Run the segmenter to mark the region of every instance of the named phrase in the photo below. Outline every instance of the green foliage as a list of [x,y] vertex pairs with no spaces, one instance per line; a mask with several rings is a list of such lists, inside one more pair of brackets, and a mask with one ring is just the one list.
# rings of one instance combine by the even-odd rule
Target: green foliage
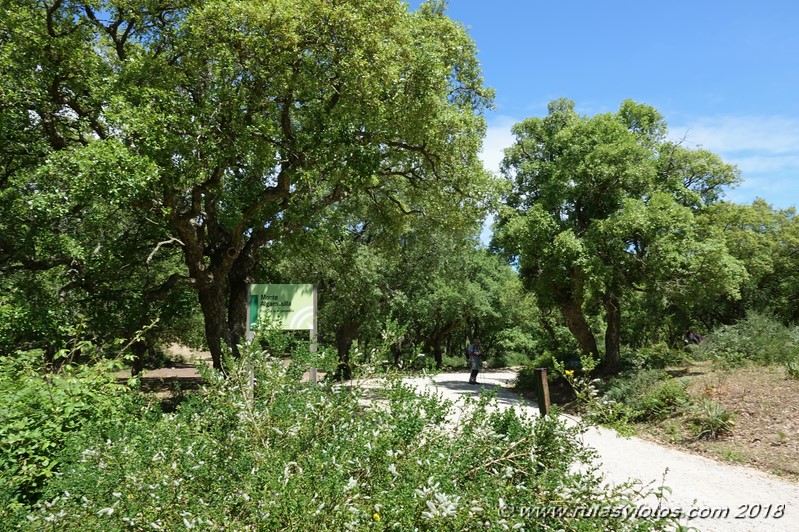
[[[741,262],[728,253],[725,240],[716,232],[698,230],[697,212],[719,200],[723,186],[736,183],[739,171],[705,150],[690,151],[666,140],[666,124],[654,108],[630,101],[623,102],[618,112],[587,117],[576,114],[573,102],[563,99],[551,102],[546,118],[529,118],[514,126],[515,144],[506,150],[502,169],[510,185],[499,217],[493,245],[518,265],[525,286],[534,292],[544,308],[559,309],[584,354],[604,358],[605,370],[620,370],[621,319],[630,293],[641,292],[671,314],[692,314],[694,301],[708,302],[719,298],[738,299],[746,272]],[[596,339],[596,325],[605,326],[605,350],[602,354]],[[631,339],[637,346],[643,342],[634,333]]]
[[549,351],[545,351],[522,366],[517,373],[516,387],[522,391],[531,392],[535,390],[536,383],[535,374],[535,369],[540,368],[544,368],[548,370],[548,377],[550,381],[559,377],[558,373],[554,372],[555,364],[555,359]]
[[628,418],[632,421],[659,421],[680,414],[692,403],[684,382],[671,376],[662,370],[651,369],[625,373],[613,379],[604,393],[604,398],[609,401],[621,404],[627,411]]
[[716,439],[731,432],[734,426],[733,414],[725,408],[714,401],[706,399],[694,407],[690,418],[690,422],[693,427],[694,436],[699,439]]
[[489,367],[503,367],[524,365],[530,361],[529,354],[534,352],[536,347],[536,343],[529,333],[519,326],[504,329],[494,336],[488,362]]
[[787,373],[790,378],[799,380],[799,359],[795,359],[786,362],[786,369]]
[[689,354],[683,349],[674,349],[663,343],[658,343],[650,346],[640,347],[635,349],[627,348],[622,349],[622,359],[623,367],[637,370],[646,369],[660,369],[685,362],[690,358]]
[[[497,187],[477,156],[485,129],[483,111],[491,105],[492,91],[484,87],[474,43],[464,27],[446,16],[444,3],[429,2],[412,11],[405,1],[250,0],[53,2],[25,1],[0,3],[0,211],[0,272],[14,272],[13,287],[51,282],[41,294],[51,308],[66,303],[89,320],[99,337],[127,337],[159,317],[164,328],[145,340],[151,347],[160,333],[170,337],[197,332],[182,316],[201,306],[207,346],[219,367],[225,344],[234,351],[244,334],[247,280],[254,278],[258,262],[293,236],[309,237],[330,217],[331,233],[357,233],[370,224],[381,227],[363,238],[395,242],[410,218],[422,218],[445,233],[462,235],[478,226]],[[337,301],[325,317],[332,322],[359,319],[384,299],[381,257],[355,246],[346,246],[331,269],[328,301]],[[16,295],[7,314],[21,315],[23,323],[11,332],[13,348],[41,338],[33,330],[47,322],[18,307]],[[341,201],[354,217],[338,216],[332,208]]]
[[[112,372],[122,367],[118,361],[107,361],[94,364],[76,364],[59,360],[68,353],[62,352],[57,361],[58,369],[52,371],[44,367],[42,353],[37,350],[0,358],[0,478],[0,506],[10,513],[21,505],[37,500],[44,485],[58,472],[61,447],[85,427],[100,419],[117,419],[127,414],[130,401],[127,387],[116,383]],[[88,356],[93,348],[89,343],[82,343],[83,357]],[[0,509],[0,522],[9,516]]]
[[518,370],[515,385],[517,389],[524,391],[531,391],[535,390],[536,383],[535,376],[535,366],[531,364],[527,364]]
[[[553,415],[535,421],[508,409],[498,412],[490,395],[471,400],[455,425],[451,424],[451,405],[434,396],[418,395],[396,380],[373,381],[363,388],[313,385],[298,382],[282,364],[256,352],[245,352],[243,360],[230,362],[228,379],[214,373],[206,373],[207,389],[185,400],[174,414],[135,416],[104,416],[93,420],[66,442],[59,455],[63,475],[47,479],[44,501],[5,524],[31,530],[49,526],[62,530],[142,528],[372,530],[385,529],[455,530],[525,526],[524,517],[506,511],[508,506],[562,505],[571,506],[602,504],[625,506],[642,493],[631,484],[608,489],[591,464],[596,455],[581,445],[581,427],[570,427]],[[668,525],[662,521],[601,521],[605,530],[658,529]],[[582,517],[548,518],[545,526],[557,529],[588,529],[597,524]],[[254,372],[254,388],[250,388],[250,367]]]
[[749,313],[746,318],[731,325],[724,326],[712,332],[702,344],[693,348],[693,352],[699,357],[712,360],[722,368],[734,368],[750,364],[777,365],[784,365],[799,359],[799,328],[787,326],[770,316],[758,313]]

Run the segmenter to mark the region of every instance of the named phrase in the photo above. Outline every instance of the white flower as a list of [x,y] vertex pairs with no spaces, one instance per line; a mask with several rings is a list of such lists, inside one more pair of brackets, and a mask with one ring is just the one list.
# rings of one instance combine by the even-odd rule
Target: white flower
[[348,482],[346,486],[344,487],[344,491],[349,491],[357,486],[357,481],[352,477],[350,477]]
[[97,514],[99,516],[109,516],[113,514],[114,513],[114,509],[109,507],[110,508],[104,508],[98,511]]
[[394,476],[398,476],[398,472],[394,463],[393,463],[388,466],[388,468],[389,472]]

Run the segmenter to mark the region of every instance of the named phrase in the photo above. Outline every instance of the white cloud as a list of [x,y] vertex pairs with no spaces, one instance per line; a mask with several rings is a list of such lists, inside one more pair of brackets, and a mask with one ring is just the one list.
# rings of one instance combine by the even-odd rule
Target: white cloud
[[483,147],[479,155],[486,168],[492,172],[499,173],[500,164],[504,156],[503,150],[511,146],[515,139],[511,131],[512,126],[520,120],[507,116],[500,116],[493,119],[487,128],[486,137],[484,140]]
[[701,118],[691,123],[670,128],[674,138],[685,138],[687,145],[700,145],[704,148],[717,153],[746,152],[761,152],[771,154],[799,153],[799,119],[785,117],[728,116],[724,117]]
[[738,188],[729,192],[727,196],[730,200],[741,203],[749,203],[757,197],[763,198],[776,207],[781,208],[795,205],[799,196],[799,118],[774,116],[722,116],[700,118],[682,125],[670,127],[671,138],[676,141],[682,141],[685,146],[691,148],[698,146],[718,154],[727,162],[737,165],[741,171],[744,181]]

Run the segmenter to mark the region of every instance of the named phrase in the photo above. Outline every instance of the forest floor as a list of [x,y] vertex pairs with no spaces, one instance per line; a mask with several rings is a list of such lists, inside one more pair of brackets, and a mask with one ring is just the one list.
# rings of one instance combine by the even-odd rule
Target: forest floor
[[745,465],[795,481],[799,481],[799,380],[788,378],[783,367],[752,367],[729,370],[714,369],[708,363],[700,362],[681,368],[671,370],[673,375],[687,380],[689,393],[698,403],[705,399],[714,401],[733,414],[732,420],[734,424],[731,433],[716,439],[696,439],[688,429],[684,418],[671,418],[661,422],[635,425],[638,436],[726,462]]

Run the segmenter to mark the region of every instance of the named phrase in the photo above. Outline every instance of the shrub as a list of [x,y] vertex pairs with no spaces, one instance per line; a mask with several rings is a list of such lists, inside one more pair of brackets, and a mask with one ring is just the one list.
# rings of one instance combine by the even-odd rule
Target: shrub
[[672,378],[657,385],[632,402],[631,407],[633,420],[661,420],[672,416],[691,404],[691,399],[687,392],[685,383]]
[[694,353],[699,357],[713,360],[723,368],[741,367],[751,363],[764,364],[782,364],[799,356],[799,329],[787,327],[775,319],[766,315],[751,312],[746,318],[732,325],[722,327],[709,335],[705,342],[693,348]]
[[515,327],[501,331],[495,338],[491,348],[488,352],[488,363],[489,367],[496,368],[522,365],[529,362],[529,358],[528,353],[532,353],[536,346],[536,343],[528,332],[519,327]]
[[537,366],[533,364],[527,364],[518,370],[515,386],[519,390],[525,392],[532,392],[536,390],[537,383],[535,369],[542,366]]
[[694,407],[690,421],[694,429],[694,434],[697,439],[715,439],[723,435],[731,433],[734,425],[733,414],[717,403],[713,401],[705,399],[701,404]]
[[[533,420],[510,409],[498,412],[495,401],[485,394],[469,401],[454,425],[452,405],[433,395],[419,395],[398,380],[370,381],[369,387],[313,385],[289,377],[283,364],[247,351],[241,361],[230,361],[228,378],[206,371],[207,389],[183,402],[175,413],[156,416],[128,416],[115,422],[100,417],[71,439],[61,453],[63,475],[48,480],[45,499],[24,518],[10,525],[35,530],[47,525],[60,530],[144,528],[178,529],[343,530],[459,530],[529,526],[528,518],[507,509],[542,505],[589,506],[599,504],[629,507],[640,492],[630,485],[607,489],[592,463],[596,454],[581,444],[582,429],[553,416]],[[596,528],[583,517],[549,517],[545,529],[589,529]],[[601,521],[603,529],[660,529],[663,521]],[[249,367],[254,371],[254,388],[249,388]]]
[[786,370],[789,377],[790,378],[799,380],[799,358],[794,360],[790,360],[786,362]]
[[623,348],[622,353],[622,363],[625,368],[637,370],[646,369],[661,369],[673,365],[684,363],[688,357],[684,350],[673,349],[664,343],[660,343],[652,346],[642,347],[635,349]]
[[[37,500],[46,481],[52,478],[59,466],[58,454],[66,441],[94,420],[118,417],[121,412],[127,412],[133,398],[128,392],[127,387],[116,383],[111,371],[122,367],[120,362],[101,361],[92,365],[64,363],[55,373],[45,370],[41,351],[31,351],[0,358],[0,478],[0,509],[0,522],[5,520],[4,512],[11,512]],[[85,355],[93,350],[90,344],[82,343],[81,347]]]
[[663,370],[644,370],[620,375],[611,382],[604,395],[606,400],[625,405],[630,421],[663,420],[678,413],[692,403],[684,382],[673,378]]

